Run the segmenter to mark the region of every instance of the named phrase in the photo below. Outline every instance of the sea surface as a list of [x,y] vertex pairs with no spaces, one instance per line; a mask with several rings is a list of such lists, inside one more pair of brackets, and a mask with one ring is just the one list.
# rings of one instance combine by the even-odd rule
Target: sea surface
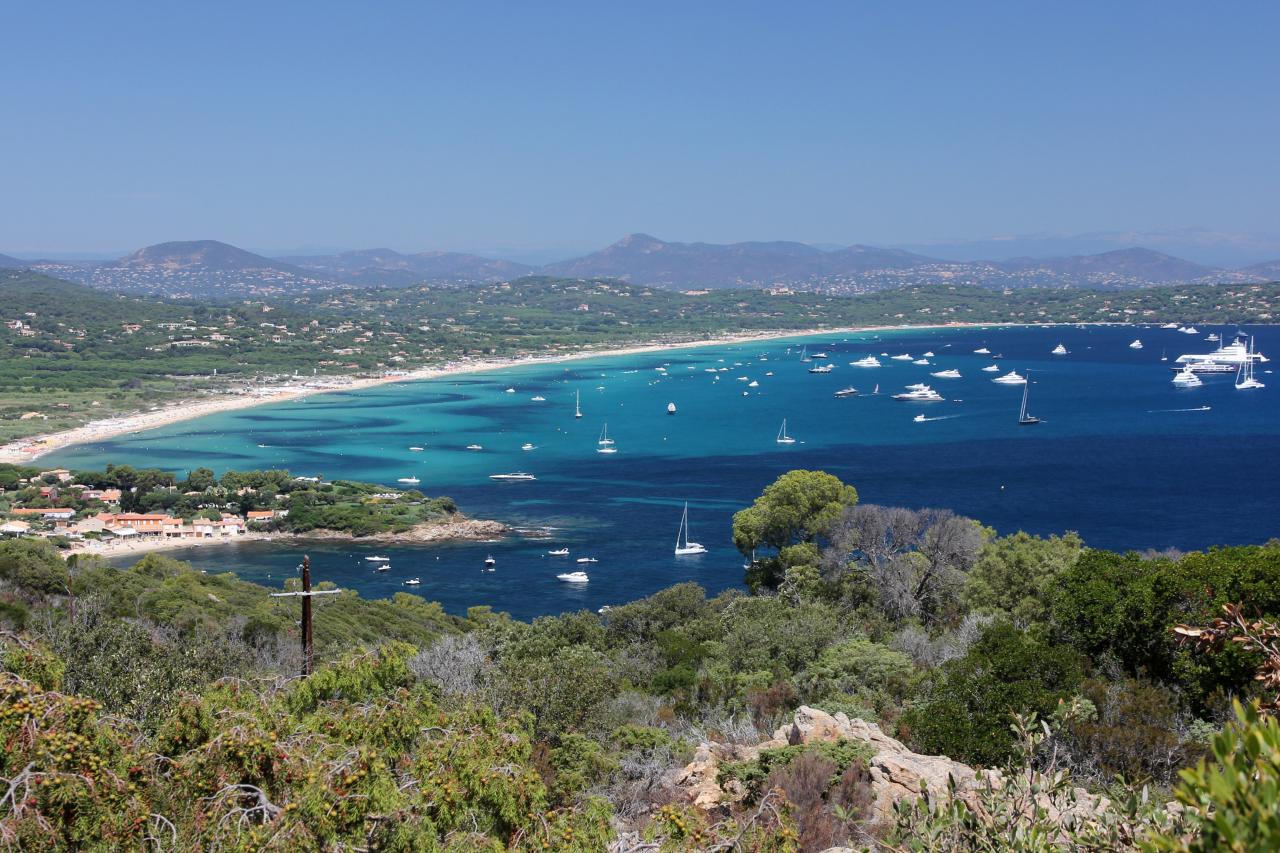
[[[99,468],[110,462],[174,470],[287,468],[295,474],[386,483],[417,476],[423,493],[453,496],[467,514],[550,531],[550,538],[411,547],[309,543],[314,575],[374,598],[411,590],[457,613],[481,604],[524,618],[626,602],[680,581],[696,581],[714,592],[743,583],[743,558],[731,544],[731,517],[780,474],[795,468],[825,469],[856,487],[864,503],[951,508],[1005,533],[1078,531],[1090,545],[1114,549],[1201,549],[1217,544],[1259,543],[1280,535],[1280,374],[1260,364],[1261,390],[1236,391],[1232,376],[1207,377],[1201,389],[1174,388],[1170,366],[1180,353],[1213,351],[1208,332],[1231,335],[1237,327],[1201,327],[1195,336],[1144,325],[920,330],[822,336],[529,366],[326,395],[217,415],[59,452],[45,461],[75,468]],[[303,552],[297,546],[245,543],[170,552],[201,567],[274,586],[294,575]],[[1017,425],[1023,387],[995,384],[982,366],[1030,373],[1029,410],[1044,421],[1035,427]],[[672,550],[686,500],[693,539],[709,548],[705,556],[675,557]],[[889,396],[916,382],[929,383],[948,399],[931,405],[896,401]],[[1251,327],[1260,351],[1280,355],[1280,327]],[[489,474],[530,471],[536,482],[494,483]],[[555,574],[582,568],[590,573],[588,585],[565,584]],[[934,353],[925,367],[879,355]],[[597,443],[606,422],[617,453],[600,455]],[[391,571],[375,574],[365,556],[389,555]],[[880,358],[880,369],[849,366],[867,354]],[[775,441],[784,417],[794,445]],[[929,373],[958,368],[962,379],[939,379]],[[830,359],[803,363],[801,347]],[[837,400],[835,390],[855,386],[859,395]],[[836,366],[828,375],[807,372],[823,362]],[[481,571],[488,554],[497,560],[496,572]],[[571,549],[568,559],[546,554],[558,546]],[[574,418],[575,395],[580,395],[583,418]],[[573,561],[589,555],[599,562],[581,567]],[[1049,354],[1061,342],[1068,355]]]

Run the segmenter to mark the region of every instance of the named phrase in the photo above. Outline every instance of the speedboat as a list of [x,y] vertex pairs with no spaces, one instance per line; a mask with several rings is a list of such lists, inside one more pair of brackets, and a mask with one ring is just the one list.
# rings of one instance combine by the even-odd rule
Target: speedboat
[[998,372],[1000,368],[998,365],[993,364],[980,369],[984,372]]
[[416,485],[420,482],[419,478],[413,477],[404,477],[397,480],[398,483],[410,485]]
[[808,372],[815,374],[823,374],[832,372],[834,365],[827,364],[810,368]]
[[1178,372],[1174,376],[1172,381],[1175,386],[1187,388],[1200,386],[1204,383],[1197,374],[1192,370],[1190,365],[1186,365]]
[[404,585],[413,586],[417,586],[421,584],[420,578],[411,578],[404,581]]
[[389,564],[384,563],[378,564],[374,567],[374,572],[384,573],[389,572],[390,568]]
[[850,362],[850,366],[868,368],[881,367],[881,362],[874,356],[870,355],[853,362]]
[[561,581],[571,583],[585,583],[589,582],[589,577],[586,572],[578,571],[557,574],[556,578]]
[[913,361],[912,363],[916,365],[929,365],[930,363],[927,358],[921,358]]
[[483,450],[482,445],[476,444],[471,444],[466,446],[466,450],[471,451],[479,451]]
[[376,555],[374,556],[366,556],[364,559],[369,562],[377,562],[382,563],[389,562],[390,558],[386,556]]
[[845,398],[854,396],[858,393],[856,388],[851,386],[839,390],[834,393],[835,398]]
[[930,375],[937,378],[956,379],[962,378],[959,369],[947,369],[942,371],[932,372]]
[[579,564],[591,564],[598,563],[598,559],[593,557],[580,557],[582,558],[577,558],[575,562]]
[[814,352],[816,353],[810,354],[810,358],[815,359],[829,359],[829,354],[825,352]]
[[1129,348],[1137,350],[1142,349],[1143,345],[1140,339],[1136,339],[1129,344]]
[[996,383],[1013,385],[1026,383],[1026,379],[1015,371],[1010,372],[991,380]]
[[754,388],[759,387],[759,381],[753,380],[749,382],[747,388]]
[[506,388],[504,393],[512,394],[516,393],[515,389],[512,387]]
[[931,351],[928,351],[923,354],[924,359],[925,358],[931,358],[935,356],[935,353]]
[[1212,333],[1206,337],[1205,340],[1211,342],[1220,342],[1220,337],[1216,333]]
[[514,472],[510,473],[494,474],[489,476],[490,480],[503,481],[533,481],[537,479],[534,475],[524,472]]
[[415,452],[422,452],[425,448],[421,446],[410,446],[408,450]]
[[913,421],[918,423],[921,422],[926,422],[928,419],[922,413],[916,415],[913,419]]
[[1056,355],[1063,355],[1068,354],[1068,351],[1062,343],[1059,343],[1052,351],[1051,349],[1051,354]]
[[990,354],[990,350],[984,346],[974,350],[973,352],[976,354],[986,355]]
[[527,443],[522,444],[521,449],[524,451],[531,451],[537,448],[531,443],[525,442]]
[[496,568],[496,560],[491,555],[487,555],[484,561],[484,571],[494,571]]
[[893,399],[897,400],[915,402],[927,402],[944,401],[943,397],[928,386],[922,386],[914,388],[908,386],[909,390],[905,392],[893,395]]
[[543,402],[547,399],[540,395],[531,397],[531,401],[536,402]]
[[569,556],[570,550],[566,547],[564,548],[550,550],[546,553],[550,556]]
[[890,357],[894,360],[906,361],[910,361],[914,360],[912,356],[906,353],[897,355]]

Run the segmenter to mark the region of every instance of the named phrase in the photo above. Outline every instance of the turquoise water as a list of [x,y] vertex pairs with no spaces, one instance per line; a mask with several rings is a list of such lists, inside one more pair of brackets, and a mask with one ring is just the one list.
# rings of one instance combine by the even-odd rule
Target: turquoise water
[[[405,577],[421,577],[417,592],[457,612],[481,603],[525,617],[630,600],[681,580],[695,580],[714,590],[742,583],[742,558],[731,546],[731,516],[779,474],[797,467],[826,469],[857,487],[864,502],[949,507],[1004,532],[1078,530],[1091,545],[1116,549],[1179,548],[1258,542],[1280,535],[1280,376],[1258,371],[1268,389],[1236,392],[1230,377],[1208,378],[1200,389],[1176,390],[1168,366],[1179,353],[1211,351],[1204,326],[1196,337],[1148,327],[952,329],[826,336],[532,366],[320,396],[214,416],[55,454],[47,461],[72,467],[100,467],[110,461],[175,470],[286,467],[296,474],[395,483],[400,477],[417,476],[425,494],[451,494],[468,514],[553,530],[553,539],[386,549],[345,544],[308,547],[318,576],[378,597],[402,589]],[[274,584],[292,574],[301,554],[296,548],[249,543],[178,553],[201,567]],[[995,384],[981,366],[1031,371],[1030,410],[1045,421],[1032,428],[1015,423],[1023,387]],[[675,558],[672,551],[684,501],[689,501],[692,537],[709,548],[707,555]],[[948,398],[940,404],[903,403],[889,397],[911,382],[928,382]],[[801,344],[830,354],[831,374],[812,375],[798,357]],[[1280,353],[1280,328],[1253,328],[1260,351]],[[587,568],[591,583],[573,587],[555,580],[556,572]],[[372,574],[362,557],[377,552],[393,557],[390,573]],[[528,470],[537,482],[497,483],[489,474]],[[878,355],[935,352],[928,367]],[[597,440],[605,421],[618,453],[597,454]],[[870,353],[884,366],[871,370],[848,365]],[[774,441],[784,416],[795,445]],[[960,369],[962,379],[934,379],[930,371]],[[496,573],[479,571],[488,553],[498,560]],[[857,397],[837,400],[836,389],[857,386]],[[571,549],[569,560],[545,555],[560,545]],[[580,555],[600,559],[589,567],[570,565]],[[573,418],[575,392],[581,394],[582,419]],[[973,354],[981,345],[1004,359]],[[1140,351],[1127,346],[1136,336],[1146,344]],[[1070,354],[1049,355],[1059,341]]]

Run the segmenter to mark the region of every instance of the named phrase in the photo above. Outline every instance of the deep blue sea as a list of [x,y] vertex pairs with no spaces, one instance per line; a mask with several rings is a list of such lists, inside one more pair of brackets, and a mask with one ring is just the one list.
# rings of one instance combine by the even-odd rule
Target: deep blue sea
[[[1201,328],[1196,336],[1146,326],[1074,327],[1058,326],[842,334],[539,365],[327,395],[208,417],[57,453],[46,462],[89,469],[111,462],[185,470],[284,467],[296,474],[387,483],[416,475],[425,494],[453,496],[467,514],[553,530],[553,539],[406,547],[309,544],[315,576],[378,598],[405,589],[404,578],[421,577],[417,593],[457,613],[481,603],[523,618],[633,600],[676,582],[694,580],[714,591],[741,584],[743,559],[731,545],[731,516],[781,473],[794,468],[825,469],[857,487],[862,501],[914,507],[948,507],[1005,533],[1078,531],[1090,545],[1121,550],[1255,543],[1280,535],[1280,376],[1261,364],[1262,390],[1236,391],[1232,377],[1207,377],[1201,388],[1180,390],[1170,383],[1177,354],[1213,351],[1207,333],[1234,334],[1236,327]],[[273,585],[293,575],[302,554],[297,548],[248,543],[173,552],[199,567]],[[994,384],[982,366],[1030,373],[1030,411],[1044,420],[1038,427],[1016,424],[1023,387]],[[692,538],[710,548],[703,556],[674,557],[673,547],[684,501],[689,501]],[[918,405],[889,397],[913,382],[929,382],[948,401]],[[580,556],[596,557],[587,585],[573,586],[554,579]],[[829,353],[833,372],[815,376],[799,358],[801,347]],[[1280,327],[1254,327],[1259,351],[1280,354]],[[530,471],[537,482],[493,483],[490,473]],[[391,572],[375,575],[363,557],[376,553],[391,556]],[[934,352],[927,367],[879,356]],[[618,453],[598,454],[597,441],[606,421]],[[854,368],[850,362],[869,354],[880,357],[881,368]],[[783,417],[795,445],[775,442]],[[962,379],[934,379],[930,372],[958,368]],[[852,384],[859,396],[837,400],[833,392]],[[549,557],[547,550],[568,546],[570,559]],[[480,571],[489,553],[497,559],[497,572]],[[583,418],[574,419],[575,393],[580,393]],[[1070,351],[1062,357],[1049,353],[1060,342]],[[983,345],[1001,360],[972,352]]]

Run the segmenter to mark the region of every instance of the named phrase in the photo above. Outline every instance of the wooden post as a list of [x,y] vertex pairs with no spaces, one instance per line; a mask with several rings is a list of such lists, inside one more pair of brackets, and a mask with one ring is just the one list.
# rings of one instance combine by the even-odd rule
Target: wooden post
[[302,673],[303,677],[309,676],[313,671],[313,628],[311,590],[310,565],[309,556],[304,555],[302,566],[302,622],[301,627],[303,660],[302,665]]

